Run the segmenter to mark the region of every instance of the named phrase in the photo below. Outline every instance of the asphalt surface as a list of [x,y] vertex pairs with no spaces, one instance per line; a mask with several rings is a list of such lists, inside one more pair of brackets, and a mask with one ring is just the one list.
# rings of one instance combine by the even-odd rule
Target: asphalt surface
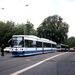
[[[9,53],[5,53],[5,56],[0,56],[0,75],[75,75],[75,52],[58,52],[54,53],[49,53],[36,55],[21,57],[14,57]],[[60,56],[55,56],[58,55]],[[60,55],[61,54],[63,55]],[[47,59],[49,60],[46,60]],[[40,62],[41,61],[43,62]],[[40,63],[42,64],[39,64]]]

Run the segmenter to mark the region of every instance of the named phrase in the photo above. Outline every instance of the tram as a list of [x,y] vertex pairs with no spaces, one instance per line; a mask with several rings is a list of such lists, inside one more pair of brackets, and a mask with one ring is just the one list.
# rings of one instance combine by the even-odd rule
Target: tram
[[62,44],[57,44],[57,51],[61,52],[62,51],[69,51],[69,47],[70,48],[68,45]]
[[12,44],[10,52],[11,52],[13,56],[21,56],[30,55],[43,53],[52,52],[56,52],[57,48],[56,50],[56,44],[57,46],[56,42],[43,38],[40,38],[36,36],[32,35],[13,35],[12,38]]

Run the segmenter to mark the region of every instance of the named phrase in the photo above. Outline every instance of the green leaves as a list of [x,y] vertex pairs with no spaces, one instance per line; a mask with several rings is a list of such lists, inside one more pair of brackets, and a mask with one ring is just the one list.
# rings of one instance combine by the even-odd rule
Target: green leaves
[[24,28],[25,30],[25,35],[36,35],[37,33],[33,26],[33,24],[28,21],[27,24],[22,24],[24,23],[20,24],[15,24],[14,22],[10,21],[4,22],[0,21],[0,46],[3,42],[4,43],[7,45],[8,44],[8,40],[13,36],[11,35],[24,35]]
[[9,38],[11,38],[12,34],[12,30],[14,25],[14,22],[10,21],[11,22],[7,21],[6,23],[1,21],[0,22],[0,46],[2,42],[3,43],[7,43]]
[[63,22],[63,20],[60,16],[56,15],[52,15],[54,16],[50,16],[44,19],[44,20],[37,29],[38,35],[38,36],[52,40],[57,42],[58,43],[62,43],[65,39],[66,37],[67,39],[68,27],[69,27],[67,23]]
[[69,37],[67,40],[67,44],[71,47],[75,47],[75,37],[71,36],[73,37]]

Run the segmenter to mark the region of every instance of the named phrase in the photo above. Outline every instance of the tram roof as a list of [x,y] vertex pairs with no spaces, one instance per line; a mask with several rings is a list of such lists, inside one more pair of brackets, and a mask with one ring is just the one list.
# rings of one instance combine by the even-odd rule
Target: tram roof
[[23,38],[29,40],[33,40],[37,41],[37,40],[42,42],[43,40],[43,42],[52,43],[56,44],[57,43],[53,41],[48,39],[42,38],[36,37],[38,36],[30,35],[13,35],[13,37],[25,37]]

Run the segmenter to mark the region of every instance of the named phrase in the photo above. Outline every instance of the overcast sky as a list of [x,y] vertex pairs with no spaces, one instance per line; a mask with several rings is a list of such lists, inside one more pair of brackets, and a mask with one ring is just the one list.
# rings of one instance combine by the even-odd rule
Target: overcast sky
[[[75,16],[75,9],[74,11],[75,7],[75,0],[0,0],[0,15],[0,20],[4,21],[7,20],[11,20],[18,23],[26,23],[26,20],[28,20],[32,23],[33,23],[35,28],[37,28],[42,22],[46,17],[51,16],[56,14],[62,17],[65,22],[69,24],[69,31],[68,35],[69,37],[74,36],[75,38],[75,18],[74,20]],[[2,8],[4,8],[4,10],[1,9]],[[26,8],[27,3],[28,5]]]

